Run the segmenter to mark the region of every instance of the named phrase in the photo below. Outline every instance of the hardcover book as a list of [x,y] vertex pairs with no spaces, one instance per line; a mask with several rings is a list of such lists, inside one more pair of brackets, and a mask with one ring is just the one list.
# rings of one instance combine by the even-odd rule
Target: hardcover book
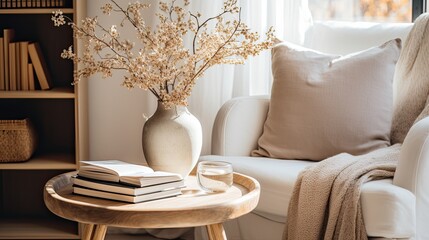
[[51,79],[46,63],[39,45],[37,42],[33,42],[35,43],[30,43],[28,46],[28,52],[35,71],[36,75],[38,79],[42,90],[52,89],[52,84]]
[[5,65],[4,60],[5,62],[4,49],[4,41],[3,37],[0,37],[0,90],[5,90],[5,68],[4,70]]
[[28,72],[27,70],[28,76],[29,86],[29,90],[35,90],[35,86],[34,71],[33,65],[30,62],[28,65]]
[[120,182],[140,187],[148,186],[162,183],[178,181],[183,179],[180,174],[159,171],[155,171],[149,167],[125,162],[118,160],[103,160],[99,161],[81,161],[81,165],[78,172],[78,176],[80,176],[92,179],[114,182]]
[[135,196],[145,194],[177,188],[182,188],[185,186],[183,180],[176,181],[174,182],[170,182],[153,185],[142,187],[137,187],[129,185],[113,182],[103,181],[91,179],[84,178],[80,176],[76,176],[72,178],[73,185],[86,188],[108,192],[116,193]]
[[8,60],[9,64],[9,75],[8,79],[9,85],[9,90],[14,91],[18,90],[17,89],[17,85],[16,66],[16,44],[15,42],[11,42],[10,44],[9,42],[9,47],[8,52],[9,56]]
[[4,29],[3,32],[3,36],[4,62],[4,72],[5,86],[5,90],[10,90],[10,86],[9,85],[10,81],[9,68],[9,43],[13,40],[15,33],[14,29]]
[[21,61],[20,46],[20,42],[16,42],[15,45],[15,76],[16,90],[22,90],[21,77],[21,66],[20,68]]
[[159,199],[177,196],[181,194],[181,188],[170,189],[163,191],[156,192],[145,194],[134,196],[114,193],[95,190],[81,187],[77,186],[73,186],[73,193],[77,194],[94,197],[107,199],[112,200],[134,203]]
[[20,70],[21,86],[21,90],[29,90],[28,68],[28,42],[24,41],[19,43],[20,49]]

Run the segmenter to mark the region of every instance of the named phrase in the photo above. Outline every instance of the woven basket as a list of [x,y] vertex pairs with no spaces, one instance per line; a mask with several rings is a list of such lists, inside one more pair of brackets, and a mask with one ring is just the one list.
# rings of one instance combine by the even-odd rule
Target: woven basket
[[36,135],[33,127],[29,119],[25,119],[23,120],[0,120],[0,163],[16,162],[20,162],[27,161],[32,155],[36,147]]

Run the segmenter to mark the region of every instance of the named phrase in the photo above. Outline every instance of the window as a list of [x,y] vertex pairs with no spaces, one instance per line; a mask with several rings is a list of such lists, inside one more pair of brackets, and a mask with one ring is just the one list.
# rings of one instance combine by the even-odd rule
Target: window
[[424,12],[426,0],[308,0],[310,9],[314,20],[319,21],[331,20],[352,21],[388,22],[410,22],[423,12]]

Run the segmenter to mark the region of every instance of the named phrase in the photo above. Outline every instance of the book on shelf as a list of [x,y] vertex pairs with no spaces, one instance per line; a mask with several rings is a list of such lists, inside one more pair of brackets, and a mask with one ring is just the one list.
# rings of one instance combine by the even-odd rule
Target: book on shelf
[[145,194],[133,196],[134,195],[127,195],[109,192],[107,192],[91,189],[80,187],[74,184],[73,189],[73,193],[87,196],[107,199],[132,203],[137,203],[141,202],[154,200],[171,197],[177,196],[181,194],[181,189],[179,188],[169,189],[162,191]]
[[10,90],[10,86],[9,85],[10,81],[9,68],[9,43],[13,40],[15,33],[14,29],[4,29],[3,32],[3,36],[4,62],[4,72],[5,86],[5,90]]
[[41,88],[43,90],[51,89],[52,88],[52,84],[50,75],[44,58],[40,47],[38,43],[37,42],[33,42],[28,44],[28,52],[30,57],[31,63],[32,63]]
[[3,37],[0,37],[0,90],[5,90],[5,80],[4,59],[4,41]]
[[155,171],[149,167],[141,165],[133,164],[118,160],[100,160],[98,161],[81,161],[81,165],[78,172],[78,176],[80,176],[92,179],[114,182],[119,182],[136,186],[141,187],[170,182],[179,181],[183,179],[180,174],[160,171]]
[[15,42],[11,42],[10,44],[9,42],[9,52],[8,50],[9,58],[8,57],[9,64],[9,90],[14,91],[18,90],[17,89],[16,70],[16,44]]
[[35,8],[40,7],[44,8],[55,7],[63,7],[64,5],[64,0],[0,0],[0,8]]
[[35,86],[34,71],[33,65],[32,63],[28,63],[28,73],[27,71],[28,75],[28,78],[29,90],[35,90]]
[[135,196],[145,194],[177,188],[181,188],[185,187],[184,180],[177,181],[164,183],[142,187],[136,187],[131,185],[105,181],[90,179],[75,175],[72,178],[73,185],[95,190],[115,193]]
[[20,72],[21,86],[21,90],[29,90],[28,68],[28,42],[24,41],[19,43],[20,53]]
[[21,63],[20,44],[21,43],[17,42],[15,44],[15,74],[16,90],[22,90],[21,83]]

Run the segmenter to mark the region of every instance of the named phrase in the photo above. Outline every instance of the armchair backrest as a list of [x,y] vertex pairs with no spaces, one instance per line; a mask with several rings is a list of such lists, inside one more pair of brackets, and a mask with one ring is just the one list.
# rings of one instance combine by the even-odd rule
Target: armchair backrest
[[268,110],[269,102],[269,96],[240,97],[232,99],[223,105],[217,114],[213,128],[212,137],[212,147],[211,151],[213,155],[234,156],[249,156],[252,150],[256,149],[258,139],[262,133],[264,124]]
[[413,25],[412,23],[381,23],[359,22],[323,21],[325,22],[315,22],[307,31],[305,36],[304,45],[305,47],[326,53],[343,55],[367,49],[371,47],[380,45],[392,39],[399,38],[404,42]]

